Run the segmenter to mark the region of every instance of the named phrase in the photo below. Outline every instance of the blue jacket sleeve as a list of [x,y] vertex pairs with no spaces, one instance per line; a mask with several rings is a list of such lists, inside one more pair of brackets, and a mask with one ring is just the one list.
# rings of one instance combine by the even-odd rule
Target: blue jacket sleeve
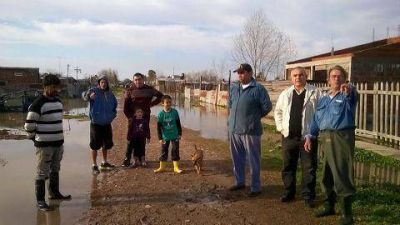
[[261,112],[262,117],[266,116],[272,109],[272,103],[271,103],[269,95],[265,87],[261,86],[259,88],[260,92],[260,96]]
[[316,114],[314,114],[310,125],[310,135],[312,135],[314,137],[318,136],[319,132],[319,128],[318,124],[316,120]]

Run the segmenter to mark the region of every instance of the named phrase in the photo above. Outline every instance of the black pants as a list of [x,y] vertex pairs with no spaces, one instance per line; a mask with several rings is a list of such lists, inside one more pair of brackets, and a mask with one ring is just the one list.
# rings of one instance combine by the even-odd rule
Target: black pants
[[296,192],[296,173],[298,162],[299,155],[300,157],[302,169],[302,187],[301,194],[304,199],[315,199],[316,176],[317,164],[317,141],[313,141],[312,148],[311,152],[309,153],[304,150],[304,140],[300,137],[290,137],[284,138],[283,136],[282,140],[283,160],[282,178],[284,186],[284,196],[294,196]]
[[126,160],[130,161],[132,153],[133,150],[133,153],[134,157],[136,157],[140,159],[141,157],[145,156],[145,150],[146,138],[134,138],[129,141],[128,140],[127,147],[125,157]]
[[111,124],[105,125],[100,125],[92,123],[90,125],[90,144],[89,144],[91,149],[96,151],[103,147],[104,149],[108,150],[112,148],[113,147],[113,143],[112,128]]
[[168,157],[168,152],[170,143],[172,143],[171,156],[172,161],[178,161],[180,160],[179,151],[179,140],[173,140],[169,141],[166,141],[165,144],[162,144],[161,155],[159,159],[161,161],[167,161]]

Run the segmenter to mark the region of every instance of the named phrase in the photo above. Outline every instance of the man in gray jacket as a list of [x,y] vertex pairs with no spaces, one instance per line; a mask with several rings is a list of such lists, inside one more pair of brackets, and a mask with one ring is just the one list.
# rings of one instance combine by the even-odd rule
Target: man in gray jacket
[[263,131],[261,122],[261,118],[267,115],[271,111],[272,105],[267,90],[252,77],[253,72],[252,68],[249,64],[245,63],[240,65],[238,69],[234,71],[238,73],[238,81],[233,83],[230,92],[228,106],[230,111],[229,113],[228,124],[230,140],[230,147],[234,169],[233,167],[233,172],[237,183],[228,190],[233,191],[237,191],[245,188],[245,171],[246,157],[249,157],[251,180],[251,185],[248,197],[257,197],[261,192],[260,170],[261,158],[261,136]]
[[296,173],[298,162],[300,156],[302,171],[302,181],[301,194],[307,207],[313,208],[315,205],[314,201],[315,197],[316,176],[317,162],[317,143],[313,142],[311,151],[305,151],[304,146],[305,137],[309,132],[311,121],[316,110],[317,102],[322,93],[315,87],[306,83],[307,77],[305,69],[301,67],[297,67],[292,69],[290,73],[292,85],[284,90],[279,97],[275,107],[275,119],[277,131],[281,132],[282,136],[283,167],[282,172],[282,178],[284,187],[284,191],[280,202],[289,202],[294,200],[296,191]]

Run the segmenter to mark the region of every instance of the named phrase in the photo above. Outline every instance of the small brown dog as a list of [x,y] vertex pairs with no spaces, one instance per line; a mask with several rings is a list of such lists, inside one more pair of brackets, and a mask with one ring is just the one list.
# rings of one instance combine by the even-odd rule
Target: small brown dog
[[193,162],[194,167],[197,173],[198,174],[200,175],[202,170],[203,164],[203,160],[204,154],[202,149],[200,147],[199,150],[195,144],[195,152],[191,155],[191,159]]

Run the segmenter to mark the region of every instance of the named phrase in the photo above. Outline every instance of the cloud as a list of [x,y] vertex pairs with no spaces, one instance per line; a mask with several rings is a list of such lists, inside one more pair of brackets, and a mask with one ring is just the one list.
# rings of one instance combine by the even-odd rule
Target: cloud
[[95,23],[84,20],[78,21],[66,21],[58,23],[35,21],[29,29],[12,26],[5,24],[0,24],[0,43],[15,43],[41,45],[83,46],[82,47],[104,46],[104,45],[152,51],[159,49],[173,49],[179,51],[187,52],[207,50],[211,50],[216,46],[223,49],[229,48],[229,41],[225,41],[233,34],[227,33],[220,33],[204,30],[200,30],[184,25],[132,25],[117,23]]
[[229,53],[232,46],[232,37],[239,32],[247,18],[258,9],[264,9],[267,17],[292,38],[297,48],[298,58],[305,57],[330,51],[332,41],[336,50],[372,41],[372,28],[375,27],[376,39],[386,38],[386,27],[390,28],[391,35],[397,34],[397,26],[400,19],[400,0],[357,0],[353,1],[343,0],[326,0],[322,1],[308,0],[297,1],[289,0],[272,1],[268,0],[216,0],[211,2],[204,0],[193,1],[179,0],[116,0],[112,1],[106,0],[36,0],[0,0],[0,62],[15,65],[39,65],[48,68],[59,68],[55,56],[63,56],[63,61],[87,67],[86,71],[95,72],[104,67],[115,68],[126,74],[136,71],[146,72],[150,68],[166,71],[172,71],[172,67],[180,69],[174,71],[183,72],[210,68],[212,60],[229,59]]

